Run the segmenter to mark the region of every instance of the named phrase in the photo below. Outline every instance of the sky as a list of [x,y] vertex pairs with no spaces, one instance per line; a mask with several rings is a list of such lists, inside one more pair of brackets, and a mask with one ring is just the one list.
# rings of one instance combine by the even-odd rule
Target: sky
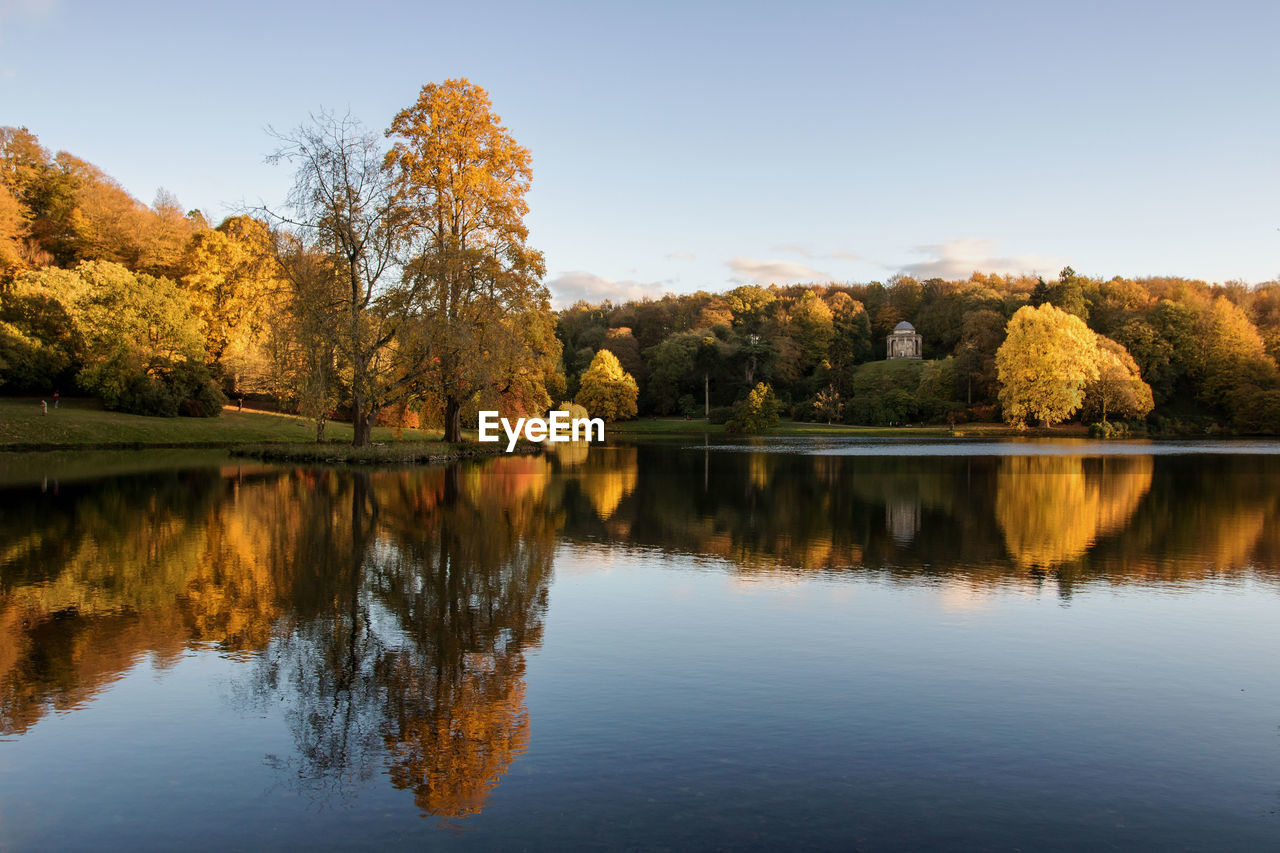
[[1280,50],[1280,4],[1272,2],[877,2],[395,3],[0,0],[0,125],[26,126],[48,147],[91,160],[148,204],[161,186],[216,221],[248,204],[281,202],[291,181],[287,167],[264,162],[274,147],[268,128],[290,129],[321,108],[347,111],[379,131],[430,82],[463,76],[484,87],[513,137],[532,152],[530,243],[547,257],[547,283],[557,304],[725,289],[738,284],[884,280],[896,274],[966,278],[973,271],[1054,275],[1064,264],[1097,277],[1167,275],[1254,283],[1280,277]]

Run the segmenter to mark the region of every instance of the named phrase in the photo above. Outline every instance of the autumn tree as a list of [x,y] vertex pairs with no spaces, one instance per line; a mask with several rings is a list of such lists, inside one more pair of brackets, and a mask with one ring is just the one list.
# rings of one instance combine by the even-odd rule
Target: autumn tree
[[640,384],[647,374],[647,367],[641,355],[640,346],[631,329],[624,326],[609,329],[606,334],[601,346],[613,352],[618,358],[624,369],[635,377]]
[[807,372],[826,362],[834,335],[834,321],[832,309],[812,291],[806,290],[790,309],[790,324],[801,353],[801,370]]
[[839,421],[843,412],[843,402],[837,389],[832,385],[828,385],[815,396],[814,403],[814,411],[821,418],[825,418],[828,424]]
[[1097,348],[1094,334],[1080,318],[1047,303],[1037,307],[1025,306],[1017,311],[1009,322],[1005,341],[996,353],[996,369],[1000,386],[999,397],[1006,421],[1013,424],[1022,424],[1032,416],[1048,426],[1068,418],[1078,410],[1083,402],[1085,384],[1098,377]]
[[726,429],[732,432],[753,434],[767,431],[778,423],[780,407],[771,386],[765,383],[758,383],[742,402],[735,406],[734,414],[726,424]]
[[592,416],[601,417],[610,422],[628,419],[635,416],[638,391],[634,378],[623,370],[617,358],[611,351],[603,349],[597,353],[590,366],[582,375],[579,391],[574,401],[587,409]]
[[23,244],[27,231],[26,211],[8,188],[0,183],[0,288],[24,266]]
[[278,320],[278,309],[286,291],[269,226],[260,220],[241,215],[228,218],[217,227],[195,235],[190,242],[182,265],[186,270],[182,283],[192,298],[193,306],[204,325],[208,355],[223,371],[228,390],[266,391],[265,377],[267,357],[262,345],[269,326]]
[[323,441],[327,419],[340,400],[342,366],[338,348],[344,316],[333,307],[343,305],[345,293],[343,284],[328,256],[312,250],[285,234],[278,233],[273,236],[273,250],[278,272],[287,283],[262,343],[269,359],[269,385],[279,398],[288,398],[299,413],[314,422],[316,442]]
[[485,392],[504,394],[522,386],[526,406],[544,409],[552,402],[544,388],[546,376],[555,372],[561,352],[551,317],[548,291],[541,282],[545,269],[542,254],[527,245],[526,196],[531,180],[530,153],[517,143],[495,113],[485,90],[463,79],[425,85],[415,103],[397,114],[387,133],[394,143],[386,162],[394,178],[394,198],[407,215],[413,234],[404,276],[412,291],[407,305],[415,315],[430,367],[430,382],[442,401],[446,441],[460,441],[463,407]]
[[337,282],[332,301],[312,304],[310,309],[325,314],[336,334],[335,344],[344,366],[352,412],[354,447],[369,444],[373,419],[378,410],[407,391],[424,371],[421,359],[397,336],[410,300],[397,263],[408,241],[409,220],[393,186],[392,172],[384,166],[384,153],[377,135],[369,132],[355,119],[322,113],[290,133],[278,136],[282,146],[269,160],[295,166],[294,182],[282,211],[262,210],[277,226],[289,231],[289,243],[326,257]]
[[1142,378],[1136,362],[1123,345],[1103,336],[1098,336],[1098,376],[1086,384],[1085,391],[1084,411],[1089,415],[1096,415],[1103,423],[1107,423],[1108,414],[1114,414],[1129,418],[1143,417],[1151,411],[1154,405],[1152,389]]

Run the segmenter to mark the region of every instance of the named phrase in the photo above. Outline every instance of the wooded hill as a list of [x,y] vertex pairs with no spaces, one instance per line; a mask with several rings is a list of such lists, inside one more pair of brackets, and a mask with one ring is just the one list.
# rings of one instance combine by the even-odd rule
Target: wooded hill
[[[1280,354],[1280,282],[1251,286],[1165,277],[1104,279],[1081,275],[1067,267],[1056,280],[975,273],[964,281],[894,277],[885,283],[740,286],[723,293],[701,292],[619,304],[577,304],[558,315],[568,389],[573,394],[577,377],[598,348],[609,348],[640,384],[640,414],[702,416],[708,395],[714,420],[758,382],[770,383],[784,407],[798,419],[877,424],[1000,419],[1001,409],[997,356],[1012,317],[1022,306],[1052,305],[1084,321],[1091,331],[1122,346],[1151,390],[1155,406],[1145,424],[1158,430],[1199,432],[1216,427],[1243,432],[1274,432],[1280,424],[1280,389],[1275,358]],[[885,337],[904,319],[923,336],[924,361],[885,361]],[[1098,416],[1085,405],[1084,417]]]

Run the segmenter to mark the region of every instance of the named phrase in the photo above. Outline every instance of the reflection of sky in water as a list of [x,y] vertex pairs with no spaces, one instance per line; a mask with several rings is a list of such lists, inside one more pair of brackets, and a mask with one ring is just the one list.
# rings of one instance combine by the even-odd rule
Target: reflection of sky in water
[[0,501],[0,848],[209,847],[438,847],[473,850],[610,846],[755,849],[952,847],[1057,849],[1122,848],[1269,849],[1280,834],[1280,677],[1273,660],[1280,643],[1280,463],[1274,442],[1011,442],[800,439],[695,459],[675,443],[593,449],[587,456],[497,459],[462,466],[365,472],[230,465],[121,475],[112,456],[110,478],[63,468],[61,492],[40,491],[40,458],[28,457]]

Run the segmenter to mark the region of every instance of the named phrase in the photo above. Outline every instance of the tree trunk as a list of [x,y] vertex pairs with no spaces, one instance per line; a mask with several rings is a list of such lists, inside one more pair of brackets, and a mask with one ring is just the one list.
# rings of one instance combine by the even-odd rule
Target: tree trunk
[[446,398],[444,420],[445,431],[444,440],[450,443],[461,443],[461,428],[460,424],[461,402],[451,397]]
[[704,415],[709,421],[709,374],[704,374]]
[[324,441],[324,437],[326,422],[324,416],[316,419],[315,425],[316,427],[316,442],[320,443]]
[[353,447],[363,447],[369,445],[371,438],[371,423],[369,413],[365,410],[362,399],[353,402]]

